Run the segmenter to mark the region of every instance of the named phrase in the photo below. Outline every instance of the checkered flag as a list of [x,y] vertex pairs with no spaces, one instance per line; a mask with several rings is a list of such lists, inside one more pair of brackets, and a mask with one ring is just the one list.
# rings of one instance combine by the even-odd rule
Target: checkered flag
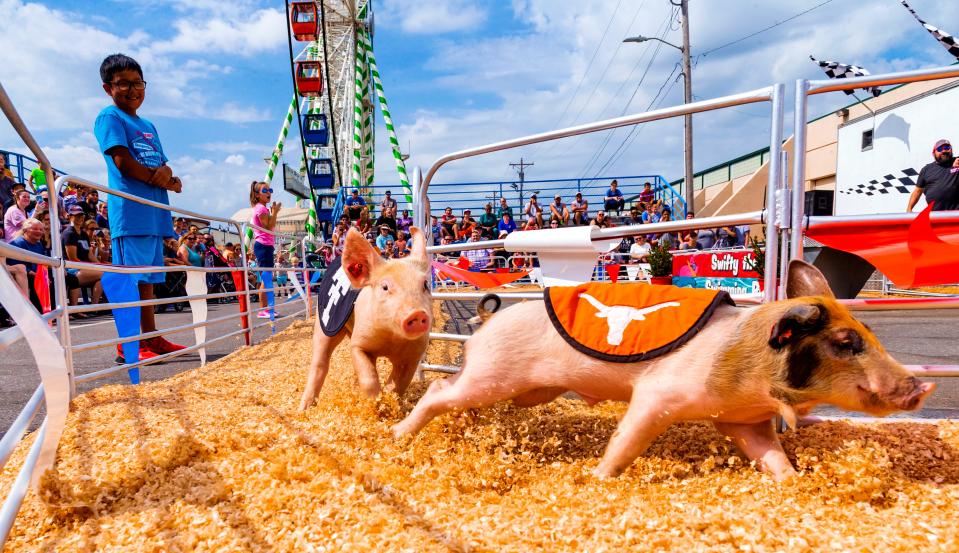
[[[835,61],[819,60],[810,55],[810,59],[814,62],[818,64],[828,77],[834,79],[840,79],[867,76],[871,75],[869,71],[859,66],[843,64]],[[864,88],[875,97],[880,95],[881,91],[879,87]],[[843,92],[848,95],[853,95],[855,90],[844,90]]]
[[931,35],[944,47],[948,50],[950,54],[959,59],[959,41],[948,33],[929,24],[919,17],[915,10],[910,7],[905,0],[900,0],[902,4]]

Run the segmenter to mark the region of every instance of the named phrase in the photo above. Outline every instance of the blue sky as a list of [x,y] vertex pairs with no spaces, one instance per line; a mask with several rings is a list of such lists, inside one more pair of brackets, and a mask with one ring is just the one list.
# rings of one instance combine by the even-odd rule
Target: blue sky
[[[82,176],[105,181],[105,170],[90,131],[94,117],[109,99],[99,90],[98,65],[105,55],[119,50],[138,58],[150,87],[142,114],[156,122],[174,170],[182,176],[187,191],[173,203],[224,216],[244,206],[248,182],[262,177],[291,94],[284,13],[281,2],[189,0],[0,1],[0,80],[55,164]],[[374,46],[402,148],[411,148],[411,164],[427,168],[439,155],[459,149],[658,106],[681,104],[682,84],[668,77],[679,59],[678,51],[653,44],[620,44],[625,36],[658,34],[674,42],[682,40],[667,0],[517,0],[500,2],[472,0],[374,0],[376,19]],[[709,98],[803,77],[823,78],[807,55],[863,65],[874,73],[950,64],[953,60],[895,0],[835,0],[772,30],[698,58],[693,74],[695,96]],[[527,172],[530,179],[622,174],[657,173],[672,179],[682,175],[681,121],[652,123],[625,142],[626,130],[515,150],[449,165],[436,176],[439,181],[482,181],[514,178],[508,163],[524,156],[537,164]],[[693,0],[691,4],[692,51],[695,56],[819,5],[823,1]],[[767,108],[753,106],[696,117],[696,168],[703,168],[769,144]],[[911,4],[930,21],[955,33],[959,24],[949,3],[915,0]],[[382,127],[378,131],[377,182],[397,182]],[[844,96],[817,97],[810,112],[815,116],[847,103]],[[0,148],[23,150],[8,124],[0,125]],[[300,157],[290,144],[288,162],[297,165]]]

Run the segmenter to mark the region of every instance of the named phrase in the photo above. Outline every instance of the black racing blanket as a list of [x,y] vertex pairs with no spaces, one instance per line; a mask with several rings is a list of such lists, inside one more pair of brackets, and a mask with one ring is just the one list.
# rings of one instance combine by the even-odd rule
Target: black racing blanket
[[320,284],[318,295],[318,313],[322,330],[326,336],[332,337],[339,333],[352,315],[356,299],[362,290],[352,288],[348,277],[341,266],[341,260],[338,256],[329,265]]

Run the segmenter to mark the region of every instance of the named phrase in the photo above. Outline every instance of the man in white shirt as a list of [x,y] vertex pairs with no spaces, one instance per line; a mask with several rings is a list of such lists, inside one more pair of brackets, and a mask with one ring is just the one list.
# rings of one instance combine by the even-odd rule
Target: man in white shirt
[[635,242],[630,247],[629,253],[631,262],[636,263],[644,263],[648,262],[648,257],[651,251],[651,247],[647,240],[645,235],[639,235],[635,237]]

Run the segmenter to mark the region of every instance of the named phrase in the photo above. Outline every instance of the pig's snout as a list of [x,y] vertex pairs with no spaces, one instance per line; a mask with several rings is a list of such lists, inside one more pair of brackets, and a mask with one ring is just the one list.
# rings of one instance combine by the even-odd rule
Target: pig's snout
[[920,382],[916,379],[914,389],[897,400],[896,403],[898,408],[907,411],[912,411],[920,408],[925,398],[935,390],[937,384],[929,382]]
[[414,311],[405,318],[401,324],[403,332],[407,335],[413,337],[417,337],[429,331],[431,326],[429,314],[424,310],[420,309]]

